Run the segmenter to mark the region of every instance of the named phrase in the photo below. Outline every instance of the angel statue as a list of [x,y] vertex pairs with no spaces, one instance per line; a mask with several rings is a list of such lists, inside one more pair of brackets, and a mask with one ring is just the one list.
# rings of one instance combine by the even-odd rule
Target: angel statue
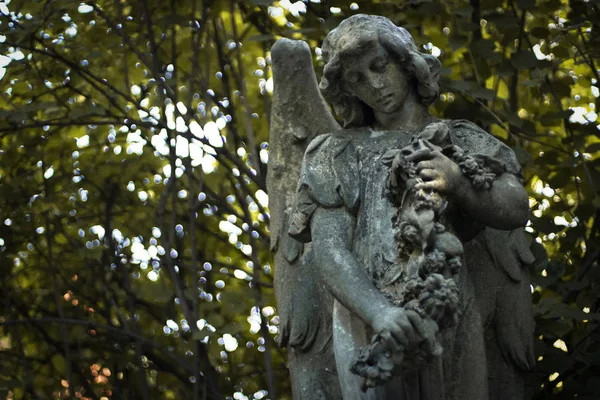
[[[324,69],[319,86],[313,70],[311,54],[306,42],[281,39],[272,48],[274,91],[271,120],[268,186],[270,199],[272,246],[275,256],[275,286],[280,324],[279,344],[287,348],[294,400],[346,400],[516,400],[524,397],[523,371],[534,368],[532,307],[526,269],[534,261],[523,230],[528,218],[528,202],[519,165],[511,149],[473,123],[463,120],[440,120],[427,111],[437,97],[440,63],[435,56],[419,52],[409,32],[383,17],[358,14],[347,19],[328,34],[322,46]],[[337,124],[325,101],[329,102],[344,126]]]

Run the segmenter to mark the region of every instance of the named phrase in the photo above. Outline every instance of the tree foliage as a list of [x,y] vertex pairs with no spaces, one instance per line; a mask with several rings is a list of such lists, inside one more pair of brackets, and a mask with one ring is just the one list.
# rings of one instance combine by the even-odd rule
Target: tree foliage
[[0,395],[10,398],[167,399],[290,398],[284,351],[275,345],[278,324],[272,289],[266,187],[271,79],[269,48],[277,37],[304,39],[315,49],[315,70],[320,71],[319,48],[323,36],[345,17],[360,12],[384,15],[410,30],[419,45],[439,58],[443,65],[442,90],[432,112],[445,118],[469,118],[511,146],[523,165],[532,212],[528,230],[537,260],[531,269],[535,308],[538,369],[529,376],[529,398],[596,398],[600,397],[598,328],[600,301],[599,279],[600,137],[596,122],[599,90],[600,7],[595,0],[431,0],[383,2],[299,2],[259,0],[126,1],[14,0],[0,6],[0,108],[0,248],[2,311],[0,315]]

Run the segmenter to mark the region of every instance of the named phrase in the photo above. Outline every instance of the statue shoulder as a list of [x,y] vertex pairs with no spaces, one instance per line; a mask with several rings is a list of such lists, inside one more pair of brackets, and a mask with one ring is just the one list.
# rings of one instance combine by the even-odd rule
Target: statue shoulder
[[471,121],[459,119],[460,120],[449,120],[443,121],[448,125],[453,143],[457,145],[477,158],[484,164],[489,164],[492,170],[496,170],[501,169],[506,172],[513,174],[521,181],[523,180],[521,167],[512,149],[504,143]]
[[298,187],[296,202],[291,221],[290,235],[301,241],[310,241],[310,223],[312,215],[317,207],[334,208],[344,207],[353,214],[357,209],[359,204],[359,188],[358,157],[352,138],[338,132],[334,132],[317,136],[308,146],[304,156]]
[[364,134],[364,130],[354,129],[340,129],[335,131],[318,135],[311,141],[306,150],[305,157],[306,159],[306,154],[311,154],[319,152],[326,153],[328,152],[332,154],[337,155],[348,146],[353,146],[353,144],[356,139],[357,135]]
[[444,121],[449,128],[453,141],[462,142],[470,147],[477,148],[475,149],[483,148],[492,143],[495,144],[502,144],[502,142],[476,124],[468,120],[460,119],[456,120],[446,120]]

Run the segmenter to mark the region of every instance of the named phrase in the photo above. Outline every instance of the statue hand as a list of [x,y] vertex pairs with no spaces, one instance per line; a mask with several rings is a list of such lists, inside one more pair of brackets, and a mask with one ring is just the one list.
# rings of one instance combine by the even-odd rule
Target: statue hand
[[452,160],[439,151],[430,149],[420,149],[406,158],[416,164],[416,172],[424,182],[417,184],[415,189],[431,190],[452,195],[458,193],[466,187],[468,182],[464,176],[459,166]]
[[416,312],[395,306],[391,306],[382,313],[377,316],[373,324],[373,329],[384,338],[386,342],[390,345],[397,351],[401,351],[407,348],[414,347],[430,336],[422,319]]

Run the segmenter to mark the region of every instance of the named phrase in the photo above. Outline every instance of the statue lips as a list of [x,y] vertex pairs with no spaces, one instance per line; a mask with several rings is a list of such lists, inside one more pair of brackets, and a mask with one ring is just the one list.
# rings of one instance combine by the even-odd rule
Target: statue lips
[[389,93],[391,94],[385,94],[379,98],[379,102],[382,106],[386,107],[390,105],[394,100],[395,96],[394,93]]

